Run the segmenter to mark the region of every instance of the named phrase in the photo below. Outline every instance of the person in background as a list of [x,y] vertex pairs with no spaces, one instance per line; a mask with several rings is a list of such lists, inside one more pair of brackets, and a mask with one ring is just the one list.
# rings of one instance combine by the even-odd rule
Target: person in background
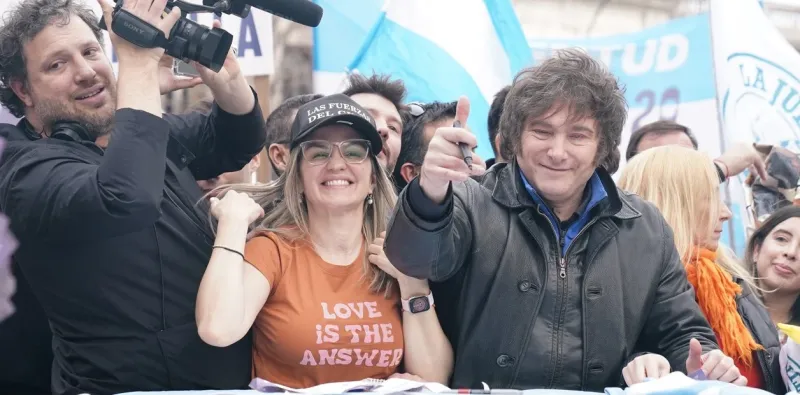
[[[441,329],[428,283],[399,273],[384,255],[382,234],[396,199],[392,185],[374,153],[381,152],[383,140],[368,112],[345,95],[336,94],[313,101],[299,108],[293,127],[287,170],[275,182],[257,186],[243,185],[226,188],[222,199],[212,199],[211,213],[218,220],[214,250],[197,296],[196,316],[200,337],[212,346],[225,347],[238,341],[252,328],[254,333],[254,376],[297,389],[332,382],[391,377],[401,369],[426,381],[447,382],[452,368],[452,349]],[[247,227],[262,216],[249,239]]]
[[312,101],[324,96],[320,94],[305,94],[291,97],[285,100],[276,108],[272,112],[268,117],[266,121],[267,143],[267,156],[270,161],[275,175],[280,176],[285,170],[289,155],[289,144],[291,136],[291,127],[297,113],[298,108]]
[[660,120],[642,126],[631,134],[626,150],[626,160],[629,161],[637,154],[645,151],[651,148],[668,145],[675,145],[697,150],[698,148],[698,142],[693,132],[687,127],[676,122],[667,120]]
[[[320,94],[307,94],[291,97],[280,104],[269,116],[266,121],[267,151],[267,156],[276,175],[282,174],[285,169],[289,153],[288,143],[291,131],[291,125],[299,107],[324,96]],[[257,171],[261,164],[261,156],[255,155],[248,164],[240,170],[222,174],[217,177],[207,180],[199,180],[198,184],[207,198],[214,197],[219,186],[235,184],[257,184]],[[210,108],[208,101],[202,101],[198,104],[200,109]]]
[[438,128],[452,125],[455,117],[456,102],[445,103],[439,102],[434,102],[426,104],[412,103],[407,105],[408,111],[412,116],[408,122],[404,124],[401,142],[401,147],[394,173],[393,180],[398,191],[402,190],[413,178],[417,177],[429,144],[435,132]]
[[241,170],[223,173],[216,177],[205,180],[198,180],[197,183],[204,195],[209,198],[215,196],[215,189],[223,185],[246,183],[251,184],[257,184],[257,174],[261,160],[259,155],[255,155]]
[[[696,150],[698,149],[697,139],[689,128],[673,121],[661,120],[642,126],[631,134],[626,151],[626,160],[630,161],[634,156],[651,148],[668,145],[677,145]],[[725,182],[729,178],[737,175],[748,169],[757,174],[763,179],[767,179],[765,164],[763,159],[752,144],[742,143],[736,143],[721,156],[713,161],[720,182]]]
[[347,76],[347,86],[343,93],[369,112],[376,123],[377,129],[384,140],[383,151],[378,154],[378,160],[384,170],[390,175],[394,170],[401,147],[401,136],[403,128],[403,114],[405,110],[403,103],[407,92],[402,80],[392,80],[390,75],[373,74],[369,77],[354,73]]
[[500,129],[500,122],[506,98],[512,86],[508,85],[502,89],[496,94],[490,107],[487,123],[488,128],[489,138],[495,157],[485,161],[488,169],[496,163],[502,163],[506,161],[505,157],[511,157],[511,153],[507,152],[510,148],[504,147],[502,135],[499,131]]
[[[619,166],[619,144],[627,113],[625,99],[615,77],[588,54],[577,50],[564,50],[537,66],[523,70],[516,77],[506,99],[500,123],[502,136],[513,152],[507,163],[495,164],[487,173],[480,158],[473,154],[472,170],[467,166],[458,144],[476,147],[476,137],[463,127],[439,127],[430,143],[420,174],[401,193],[386,239],[386,256],[403,274],[449,284],[458,298],[444,302],[455,307],[455,334],[450,337],[456,358],[451,388],[481,388],[483,382],[494,388],[549,388],[600,391],[620,384],[622,368],[629,362],[637,345],[665,355],[673,369],[683,370],[705,357],[712,365],[724,358],[686,280],[668,225],[653,204],[618,190],[610,175]],[[466,126],[469,114],[466,97],[459,100],[455,122]],[[688,353],[690,346],[710,351],[705,355]]]
[[794,325],[800,325],[800,268],[800,206],[788,206],[777,210],[753,232],[748,241],[745,252],[745,264],[750,270],[762,291],[761,298],[769,313],[770,318],[773,323],[782,323]]
[[[70,0],[24,0],[8,10],[0,34],[0,102],[23,120],[16,126],[28,139],[9,142],[0,169],[0,209],[11,219],[11,229],[20,242],[14,258],[47,316],[52,332],[52,394],[64,394],[246,387],[251,363],[249,339],[225,350],[209,346],[199,339],[193,313],[197,289],[211,253],[212,232],[208,223],[207,208],[195,181],[239,169],[264,147],[264,117],[233,53],[229,52],[219,73],[198,66],[201,78],[216,99],[210,114],[163,115],[161,102],[165,84],[179,81],[171,72],[172,60],[159,48],[141,48],[110,33],[118,61],[118,80],[103,47],[103,34],[96,15],[82,2]],[[141,0],[122,5],[133,15],[167,34],[181,15],[176,8],[164,16],[165,0]],[[101,1],[106,25],[111,25],[112,2]]]
[[[702,366],[707,378],[766,390],[772,393],[784,394],[786,390],[780,372],[778,357],[780,346],[778,334],[757,294],[755,281],[751,275],[719,241],[723,225],[733,215],[722,200],[716,170],[710,157],[693,149],[674,145],[653,148],[635,156],[624,168],[618,183],[622,189],[635,194],[654,204],[661,211],[674,233],[674,242],[689,281],[694,289],[697,301],[715,334],[722,351],[728,356],[715,368]],[[628,385],[640,382],[647,378],[658,378],[669,372],[669,362],[658,354],[645,354],[635,359],[623,370]]]
[[[260,155],[255,155],[244,167],[237,171],[227,172],[206,180],[197,180],[197,183],[204,195],[209,198],[214,196],[213,191],[218,187],[222,185],[245,183],[255,184],[257,181],[257,173],[260,166]],[[209,114],[213,108],[213,99],[202,99],[190,108],[188,112],[198,112],[204,114]]]

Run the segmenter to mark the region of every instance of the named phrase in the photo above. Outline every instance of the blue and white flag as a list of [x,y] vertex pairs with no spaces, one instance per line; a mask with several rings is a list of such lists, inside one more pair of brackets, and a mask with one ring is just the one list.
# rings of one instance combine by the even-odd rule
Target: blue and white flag
[[348,69],[362,74],[383,73],[404,81],[409,93],[408,101],[456,101],[462,94],[470,98],[471,108],[468,125],[478,139],[478,154],[485,159],[493,156],[487,129],[487,115],[493,96],[511,81],[518,71],[533,64],[531,53],[510,0],[390,0]]
[[[757,143],[782,146],[796,153],[800,153],[800,55],[768,18],[761,8],[757,0],[711,0],[710,5],[710,15],[715,71],[720,117],[722,125],[724,143],[727,148],[734,142]],[[730,195],[735,216],[747,219],[749,230],[741,229],[737,233],[736,247],[743,246],[747,235],[754,225],[750,210],[746,209],[749,203],[742,182],[745,176],[739,176],[728,183]]]
[[551,56],[553,51],[560,48],[577,47],[585,49],[590,55],[607,66],[626,89],[625,97],[629,106],[628,121],[623,130],[621,150],[623,158],[620,168],[624,165],[624,155],[631,133],[643,126],[659,120],[675,121],[690,128],[697,137],[700,149],[715,157],[720,154],[720,139],[718,119],[715,115],[717,107],[708,13],[673,20],[632,33],[589,38],[567,39],[537,38],[529,37],[534,59],[538,63]]
[[328,94],[340,92],[344,87],[348,67],[360,49],[366,37],[381,15],[385,0],[313,0],[324,9],[324,14],[319,26],[313,29],[313,84],[315,93]]

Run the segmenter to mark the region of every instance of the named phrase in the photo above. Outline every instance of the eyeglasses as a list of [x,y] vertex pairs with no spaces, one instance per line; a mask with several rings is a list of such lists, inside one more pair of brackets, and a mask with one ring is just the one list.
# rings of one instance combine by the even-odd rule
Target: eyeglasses
[[412,102],[406,105],[409,111],[409,114],[414,117],[418,117],[422,115],[426,111],[424,105],[425,107],[425,104],[420,102]]
[[335,143],[323,140],[314,140],[306,141],[300,144],[303,156],[311,165],[322,165],[328,162],[332,157],[334,147],[337,147],[341,156],[347,163],[354,164],[358,164],[364,162],[368,156],[371,149],[371,145],[369,141],[361,139],[353,139]]

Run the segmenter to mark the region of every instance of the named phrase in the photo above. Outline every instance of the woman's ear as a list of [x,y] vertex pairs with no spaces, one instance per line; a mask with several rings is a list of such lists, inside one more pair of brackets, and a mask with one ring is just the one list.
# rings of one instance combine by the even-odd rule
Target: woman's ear
[[758,243],[756,243],[753,248],[752,257],[754,262],[749,262],[755,266],[757,263],[759,257],[760,249],[761,245]]

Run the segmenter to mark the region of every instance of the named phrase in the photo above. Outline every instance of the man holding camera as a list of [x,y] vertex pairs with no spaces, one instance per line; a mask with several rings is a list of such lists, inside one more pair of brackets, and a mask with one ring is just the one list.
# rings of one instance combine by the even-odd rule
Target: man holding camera
[[[248,339],[225,349],[208,346],[198,336],[193,312],[196,293],[212,249],[212,236],[205,202],[195,181],[242,168],[264,147],[264,120],[255,97],[231,53],[218,73],[198,66],[203,81],[216,98],[211,112],[177,116],[161,113],[161,89],[172,82],[159,69],[164,49],[138,47],[111,34],[119,62],[119,78],[115,80],[93,12],[75,0],[25,0],[9,13],[0,31],[0,101],[16,115],[25,117],[17,127],[34,139],[10,142],[0,169],[0,210],[8,214],[21,245],[14,257],[48,316],[53,332],[53,393],[60,394],[245,387],[250,379],[250,345]],[[181,15],[177,8],[162,17],[167,0],[121,0],[124,10],[167,34]],[[106,24],[110,26],[113,5],[101,0]]]

